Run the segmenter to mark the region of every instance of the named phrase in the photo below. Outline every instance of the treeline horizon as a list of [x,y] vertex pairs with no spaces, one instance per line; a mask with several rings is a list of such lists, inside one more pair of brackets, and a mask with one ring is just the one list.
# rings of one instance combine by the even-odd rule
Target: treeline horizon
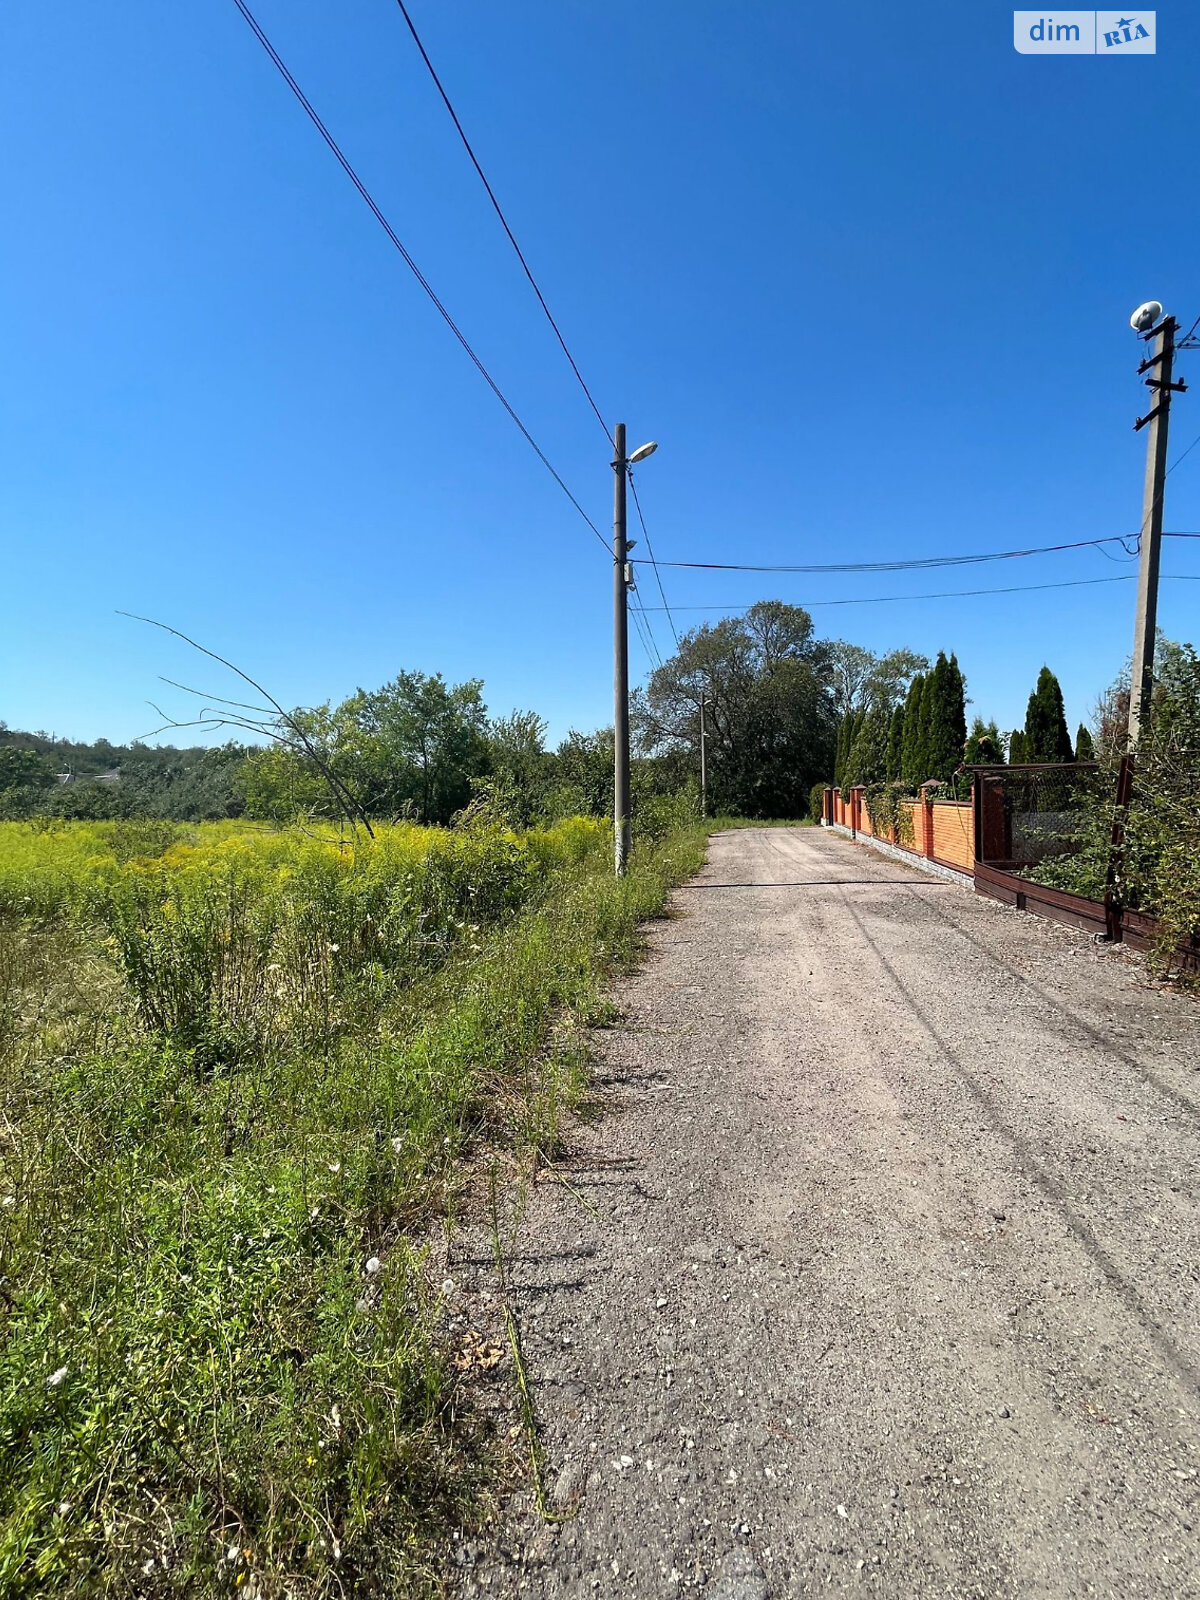
[[[480,678],[450,685],[440,673],[404,671],[376,690],[359,689],[342,701],[234,724],[245,736],[217,745],[86,742],[0,726],[0,819],[150,819],[196,822],[242,817],[273,822],[352,816],[446,824],[472,806],[486,805],[519,828],[573,814],[608,816],[612,808],[612,726],[588,732],[573,729],[553,748],[546,746],[547,722],[533,709],[492,716]],[[1092,754],[1086,727],[1069,740],[1057,678],[1045,667],[1030,698],[1025,727],[1005,736],[978,715],[967,733],[965,680],[953,651],[930,660],[905,647],[880,655],[847,641],[820,639],[805,609],[768,599],[743,614],[693,628],[631,698],[634,817],[670,797],[686,797],[698,810],[701,718],[707,743],[708,813],[756,818],[805,816],[816,784],[952,782],[962,762],[1086,759]]]

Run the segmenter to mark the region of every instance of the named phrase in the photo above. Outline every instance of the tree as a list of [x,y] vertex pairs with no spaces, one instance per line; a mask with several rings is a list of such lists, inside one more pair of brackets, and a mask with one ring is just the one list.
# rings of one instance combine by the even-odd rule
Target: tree
[[1015,729],[1009,736],[1008,763],[1013,766],[1027,763],[1027,743],[1025,734],[1022,729]]
[[1089,762],[1095,760],[1095,749],[1091,735],[1087,727],[1081,723],[1077,730],[1074,754],[1074,759],[1079,762]]
[[1066,723],[1062,692],[1056,677],[1046,665],[1042,667],[1035,689],[1029,698],[1024,731],[1027,762],[1041,764],[1071,762],[1075,756]]
[[921,740],[923,707],[926,679],[924,674],[917,674],[910,683],[903,709],[903,730],[900,777],[906,788],[914,791],[924,779],[922,769],[924,760]]
[[886,778],[890,725],[891,719],[888,709],[882,701],[877,701],[864,713],[845,767],[844,784],[847,788],[881,782]]
[[546,817],[549,794],[555,762],[545,748],[546,722],[534,711],[514,711],[509,717],[489,720],[485,736],[488,777],[474,777],[472,784],[477,795],[489,795],[512,825],[528,828],[537,819]]
[[889,710],[902,703],[913,678],[929,669],[929,663],[926,657],[906,648],[898,648],[876,659],[868,680],[867,691],[869,701],[881,700]]
[[35,811],[55,782],[54,771],[44,755],[33,749],[0,745],[0,819],[18,819],[27,817]]
[[997,724],[994,720],[986,723],[977,715],[973,720],[970,734],[966,742],[964,763],[968,765],[999,765],[1005,763],[1004,748]]
[[846,755],[850,754],[850,745],[854,719],[852,714],[851,717],[841,717],[837,727],[837,745],[834,750],[834,789],[842,788],[842,777],[846,769]]
[[701,627],[683,636],[678,651],[652,673],[648,685],[633,698],[632,717],[640,751],[663,758],[682,749],[690,754],[697,747],[700,698],[706,697],[708,712],[708,778],[712,808],[752,816],[803,815],[812,783],[828,776],[836,757],[837,723],[828,646],[814,637],[811,617],[802,608],[764,600],[741,616]]
[[948,783],[963,760],[966,741],[965,706],[965,684],[955,656],[948,658],[940,651],[928,681],[928,708],[924,750],[925,781],[932,779]]
[[372,765],[370,776],[383,812],[399,813],[406,805],[414,806],[420,821],[444,824],[470,801],[472,779],[484,775],[488,765],[486,708],[482,698],[482,680],[472,680],[450,687],[439,673],[401,672],[391,683],[370,694],[361,691],[344,705],[364,737],[362,757]]
[[870,650],[843,640],[835,640],[828,643],[829,677],[835,712],[843,720],[863,709],[870,679],[879,662]]
[[905,704],[897,704],[893,710],[890,723],[886,775],[890,782],[901,781],[903,773],[903,754],[905,711]]
[[488,771],[487,718],[479,679],[449,687],[441,676],[405,671],[377,691],[359,690],[335,708],[328,705],[290,713],[276,743],[250,756],[241,778],[249,815],[283,820],[300,813],[331,817],[354,813],[377,817],[408,815],[425,822],[446,823],[471,800],[473,782]]

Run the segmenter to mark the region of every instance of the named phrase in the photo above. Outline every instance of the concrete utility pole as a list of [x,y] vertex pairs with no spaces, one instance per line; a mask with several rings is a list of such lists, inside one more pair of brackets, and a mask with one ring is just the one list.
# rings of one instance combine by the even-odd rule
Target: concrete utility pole
[[614,845],[615,873],[619,878],[625,874],[631,843],[630,814],[631,809],[630,776],[628,645],[628,592],[634,586],[632,568],[629,563],[626,515],[626,487],[630,466],[646,459],[656,451],[658,445],[652,440],[626,457],[626,428],[622,422],[614,427],[614,514],[613,537],[614,579]]
[[614,522],[613,526],[614,586],[614,838],[615,873],[619,878],[625,874],[630,846],[630,772],[628,650],[628,595],[626,501],[626,424],[617,423],[614,432]]
[[700,806],[702,819],[707,817],[707,773],[706,750],[706,696],[702,694],[700,704]]
[[1157,400],[1151,410],[1135,422],[1135,431],[1148,426],[1146,467],[1137,602],[1128,723],[1128,752],[1134,754],[1151,708],[1164,496],[1170,403],[1173,392],[1185,390],[1186,384],[1171,382],[1177,321],[1150,303],[1133,316],[1157,309],[1161,320],[1139,331],[1144,339],[1154,338],[1153,353],[1139,365],[1138,373],[1152,372],[1145,382]]

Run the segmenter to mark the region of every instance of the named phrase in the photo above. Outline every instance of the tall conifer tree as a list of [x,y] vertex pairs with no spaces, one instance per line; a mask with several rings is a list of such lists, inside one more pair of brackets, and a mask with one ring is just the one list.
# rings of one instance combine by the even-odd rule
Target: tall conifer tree
[[906,787],[914,791],[922,780],[920,773],[921,761],[920,737],[921,731],[921,712],[926,676],[918,673],[911,681],[904,706],[904,721],[901,770],[900,776]]
[[1045,665],[1041,670],[1035,689],[1029,698],[1025,726],[1027,761],[1038,764],[1071,762],[1074,758],[1074,751],[1066,723],[1062,692],[1058,679]]
[[897,704],[893,711],[890,724],[886,775],[889,782],[899,781],[903,774],[903,746],[905,711],[904,704]]

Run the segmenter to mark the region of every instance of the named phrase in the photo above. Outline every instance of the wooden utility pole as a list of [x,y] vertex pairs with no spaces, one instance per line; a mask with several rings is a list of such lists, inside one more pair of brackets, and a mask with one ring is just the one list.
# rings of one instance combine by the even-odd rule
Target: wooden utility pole
[[1171,382],[1177,321],[1168,315],[1142,337],[1154,339],[1153,353],[1139,365],[1139,373],[1152,372],[1145,382],[1155,399],[1154,407],[1135,422],[1135,431],[1148,426],[1146,471],[1140,545],[1140,560],[1128,724],[1127,752],[1134,754],[1151,710],[1157,608],[1170,402],[1172,393],[1187,386]]

